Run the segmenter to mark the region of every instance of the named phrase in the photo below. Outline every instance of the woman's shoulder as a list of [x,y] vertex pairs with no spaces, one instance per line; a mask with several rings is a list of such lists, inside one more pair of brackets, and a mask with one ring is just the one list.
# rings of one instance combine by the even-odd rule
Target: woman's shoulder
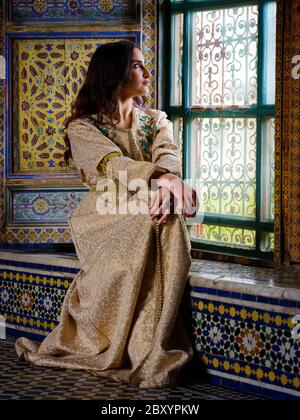
[[163,111],[157,109],[149,108],[145,108],[143,109],[137,108],[140,115],[140,116],[144,117],[143,116],[149,117],[156,123],[157,123],[163,119],[165,119],[167,118],[167,114]]
[[87,117],[79,117],[75,119],[74,119],[68,123],[68,129],[67,127],[68,132],[76,130],[85,128],[94,129],[96,130],[96,125],[91,118]]
[[142,109],[138,108],[140,112],[150,116],[153,117],[159,118],[164,117],[168,116],[167,115],[165,112],[157,109],[151,108],[144,108]]

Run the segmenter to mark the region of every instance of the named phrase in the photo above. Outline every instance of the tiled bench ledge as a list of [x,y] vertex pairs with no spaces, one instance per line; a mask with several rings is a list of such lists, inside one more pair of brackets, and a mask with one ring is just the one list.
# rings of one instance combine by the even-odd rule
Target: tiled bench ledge
[[27,263],[39,265],[44,266],[48,266],[69,268],[80,269],[79,261],[76,254],[68,253],[62,253],[58,254],[42,252],[11,251],[9,249],[5,251],[0,251],[0,264],[3,265],[4,261],[8,261],[18,263]]
[[[204,367],[209,382],[250,392],[267,397],[300,399],[300,388],[299,367],[300,361],[299,340],[293,340],[291,334],[293,316],[300,313],[300,272],[279,271],[204,260],[193,260],[184,304],[189,320],[190,332],[194,346],[197,365]],[[39,341],[54,328],[58,321],[62,301],[71,282],[80,268],[76,254],[54,254],[7,251],[0,251],[0,314],[5,316],[8,331],[18,336],[26,335]]]
[[300,271],[286,270],[275,270],[267,268],[259,268],[251,267],[235,264],[198,260],[193,260],[190,272],[191,277],[190,282],[193,286],[201,284],[202,287],[211,287],[215,289],[240,293],[251,294],[264,297],[290,300],[300,302]]

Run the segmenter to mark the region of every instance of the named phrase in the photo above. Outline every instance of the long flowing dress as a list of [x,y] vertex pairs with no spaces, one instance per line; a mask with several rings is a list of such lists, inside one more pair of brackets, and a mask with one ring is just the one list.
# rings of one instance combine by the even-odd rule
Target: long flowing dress
[[97,198],[104,193],[97,191],[96,185],[99,180],[111,180],[119,186],[118,171],[127,171],[128,182],[140,177],[148,184],[153,174],[169,172],[181,177],[181,166],[178,147],[173,141],[173,126],[163,111],[133,107],[131,129],[109,129],[89,118],[75,119],[68,128],[74,163],[80,169],[82,180],[90,189],[70,216],[69,221],[72,237],[81,267],[68,289],[61,311],[59,325],[39,344],[24,337],[16,340],[15,347],[18,356],[35,365],[87,370],[94,374],[114,380],[133,384],[141,388],[162,388],[176,385],[180,380],[180,369],[193,358],[193,350],[183,320],[180,307],[191,263],[191,245],[184,218],[181,214],[175,214],[164,224],[159,225],[151,219],[149,214],[100,214],[97,210]]

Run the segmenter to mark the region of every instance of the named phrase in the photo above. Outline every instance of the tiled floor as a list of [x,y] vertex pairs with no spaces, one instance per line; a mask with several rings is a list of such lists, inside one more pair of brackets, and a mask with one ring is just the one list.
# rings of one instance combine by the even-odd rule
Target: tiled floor
[[53,400],[79,399],[94,400],[187,400],[191,399],[206,400],[253,400],[258,398],[244,394],[201,383],[193,383],[168,389],[158,390],[142,390],[130,385],[120,384],[103,379],[81,371],[76,371],[48,368],[35,367],[22,361],[19,361],[14,351],[14,338],[9,338],[6,340],[0,340],[0,400],[16,399]]

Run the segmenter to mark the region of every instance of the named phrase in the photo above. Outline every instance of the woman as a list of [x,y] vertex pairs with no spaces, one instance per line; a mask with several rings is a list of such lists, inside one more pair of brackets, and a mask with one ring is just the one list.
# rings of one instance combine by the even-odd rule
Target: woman
[[[16,340],[16,349],[18,356],[36,365],[90,370],[94,374],[122,382],[129,382],[141,388],[166,387],[177,384],[180,378],[180,369],[192,358],[193,352],[179,310],[191,263],[189,238],[183,218],[194,214],[195,191],[186,185],[183,195],[180,163],[177,146],[173,143],[172,124],[161,111],[138,107],[135,103],[148,94],[150,73],[145,67],[142,52],[129,40],[100,46],[93,55],[86,78],[73,107],[73,114],[68,123],[66,160],[72,157],[76,167],[80,169],[83,182],[91,188],[69,219],[72,236],[81,266],[67,293],[62,307],[59,324],[40,345],[23,338]],[[125,188],[127,200],[135,195],[119,177],[119,171],[125,171],[129,183],[138,178],[146,182],[148,194],[146,199],[149,209],[146,213],[135,214],[115,212],[100,214],[96,201],[106,193],[95,186],[103,180],[112,181],[118,192]],[[175,200],[182,210],[182,214],[174,214]],[[158,182],[153,192],[150,187],[153,180]],[[118,197],[116,210],[120,210],[120,201]]]

